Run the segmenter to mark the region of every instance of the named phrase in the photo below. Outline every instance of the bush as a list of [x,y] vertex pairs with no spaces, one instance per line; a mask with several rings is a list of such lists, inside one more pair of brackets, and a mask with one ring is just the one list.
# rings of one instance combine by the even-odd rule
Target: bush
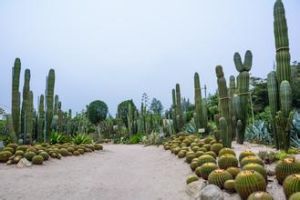
[[129,140],[129,144],[137,144],[141,142],[142,142],[143,135],[139,133],[136,134],[131,136],[130,136]]
[[83,134],[78,134],[76,135],[72,138],[72,142],[77,145],[84,144],[90,144],[92,143],[92,139],[89,135]]

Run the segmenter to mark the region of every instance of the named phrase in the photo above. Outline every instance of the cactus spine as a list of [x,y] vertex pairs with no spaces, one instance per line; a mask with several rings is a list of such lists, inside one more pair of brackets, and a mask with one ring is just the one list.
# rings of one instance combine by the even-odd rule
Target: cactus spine
[[50,69],[47,77],[46,90],[46,115],[45,128],[44,141],[48,141],[51,131],[51,125],[53,117],[53,111],[54,107],[53,102],[54,95],[55,77],[55,71],[52,69]]
[[238,132],[237,142],[241,144],[243,144],[244,140],[245,131],[247,123],[248,111],[249,90],[249,82],[250,76],[249,71],[251,70],[252,64],[252,55],[251,51],[247,50],[245,54],[245,56],[244,63],[242,63],[240,54],[236,52],[234,55],[234,61],[236,68],[239,73],[237,80],[238,89],[239,103],[240,112],[236,113],[238,114],[237,119],[242,121],[242,125],[240,128]]
[[177,82],[176,87],[176,118],[178,131],[181,131],[184,125],[183,112],[182,113],[181,101],[181,97],[180,86]]
[[43,134],[45,118],[44,103],[44,95],[41,95],[39,99],[38,119],[38,133],[37,137],[38,141],[43,141]]
[[[226,84],[226,80],[224,77],[222,66],[218,65],[220,66],[216,66],[216,71],[218,87],[219,97],[219,103],[221,112],[221,116],[225,118],[225,121],[225,122],[223,122],[224,127],[221,127],[221,121],[220,122],[220,129],[222,134],[223,141],[223,145],[230,148],[231,147],[232,137],[232,126],[231,121],[229,104],[230,104],[228,93],[227,85]],[[228,128],[225,128],[225,124],[226,121],[227,127]]]
[[17,138],[19,138],[20,116],[20,95],[19,88],[20,76],[21,66],[21,62],[19,58],[16,58],[12,70],[12,107],[11,105],[12,111],[11,109],[12,117],[13,129],[15,133]]

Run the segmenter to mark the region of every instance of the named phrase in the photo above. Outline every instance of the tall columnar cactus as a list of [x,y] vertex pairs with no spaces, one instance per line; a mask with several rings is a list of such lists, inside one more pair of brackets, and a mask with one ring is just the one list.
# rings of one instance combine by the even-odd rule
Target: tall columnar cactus
[[29,144],[32,144],[33,132],[34,128],[33,127],[33,111],[34,113],[33,106],[33,92],[31,91],[29,92],[28,105],[28,109],[26,117],[27,134],[27,136]]
[[54,102],[54,115],[57,115],[58,114],[58,110],[59,96],[57,95],[55,95]]
[[43,138],[45,120],[45,116],[44,103],[44,95],[41,95],[39,99],[38,117],[38,127],[37,140],[41,142],[42,140],[43,142],[44,136]]
[[276,118],[277,130],[279,133],[279,147],[288,151],[290,144],[290,130],[292,118],[292,112],[291,114],[292,106],[292,94],[290,85],[288,81],[285,80],[281,82],[280,87],[280,95],[279,93],[280,99],[280,105],[281,109],[277,114]]
[[234,106],[235,102],[234,103],[234,98],[236,90],[235,76],[231,75],[229,80],[230,80],[229,84],[229,88],[230,104],[229,106],[231,118],[232,129],[233,131],[232,138],[234,139],[236,135],[236,124],[237,118],[236,114],[237,114],[236,110]]
[[19,138],[20,124],[20,95],[19,88],[20,76],[21,66],[21,62],[19,58],[16,58],[12,70],[12,102],[11,109],[12,117],[13,129],[15,133],[17,138]]
[[177,82],[176,87],[176,118],[178,130],[181,131],[184,125],[183,112],[182,113],[181,98],[180,86]]
[[172,115],[172,119],[175,132],[178,132],[177,120],[176,117],[177,116],[176,109],[176,103],[177,105],[176,100],[176,93],[175,89],[172,89],[172,111],[171,109]]
[[271,113],[271,118],[272,130],[276,145],[276,148],[279,149],[279,143],[278,134],[276,128],[275,118],[277,113],[279,109],[279,102],[278,85],[276,76],[276,72],[274,71],[273,71],[268,74],[267,79],[268,96],[270,109]]
[[269,102],[271,110],[273,132],[276,140],[276,144],[277,148],[287,150],[289,147],[289,142],[290,138],[289,134],[290,128],[290,116],[292,101],[291,102],[292,95],[291,88],[289,83],[291,79],[291,75],[290,58],[289,50],[288,31],[286,22],[284,6],[281,0],[277,0],[274,6],[274,29],[276,52],[276,73],[272,72],[268,74],[268,90]]
[[276,66],[277,79],[279,84],[284,80],[290,81],[291,77],[290,58],[289,48],[288,29],[285,15],[285,11],[284,6],[281,0],[277,0],[274,6],[274,33],[275,37],[276,55],[276,60],[277,68]]
[[200,84],[199,75],[200,74],[196,73],[194,75],[194,92],[195,110],[195,122],[197,129],[202,128],[203,128],[203,123],[202,106],[202,101],[201,88]]
[[51,131],[51,127],[53,116],[54,105],[53,101],[54,97],[55,77],[55,73],[54,69],[50,69],[47,77],[46,90],[46,115],[44,140],[48,142]]
[[133,134],[133,122],[134,124],[133,119],[133,111],[131,103],[129,103],[128,106],[128,112],[127,116],[128,124],[128,132],[130,136]]
[[21,115],[21,132],[23,133],[24,139],[23,143],[27,143],[27,139],[29,132],[30,125],[28,123],[29,114],[30,110],[30,70],[26,68],[24,77],[23,96],[22,106]]
[[241,144],[243,144],[244,140],[245,131],[247,123],[248,113],[249,90],[249,82],[250,76],[249,71],[251,70],[252,66],[252,55],[251,51],[247,50],[245,54],[244,62],[242,62],[240,54],[236,52],[234,55],[234,61],[236,68],[239,73],[238,78],[237,76],[238,94],[240,103],[239,108],[240,106],[240,112],[236,114],[238,114],[237,119],[242,121],[242,126],[238,132],[237,142]]
[[[218,86],[219,98],[219,107],[220,105],[221,116],[225,118],[227,126],[227,130],[221,131],[222,135],[223,133],[224,135],[220,137],[223,138],[223,145],[226,147],[231,147],[232,137],[232,128],[230,111],[229,106],[230,104],[226,82],[223,71],[222,66],[218,65],[217,67],[216,65],[216,73]],[[220,131],[221,129],[221,122],[220,124]]]

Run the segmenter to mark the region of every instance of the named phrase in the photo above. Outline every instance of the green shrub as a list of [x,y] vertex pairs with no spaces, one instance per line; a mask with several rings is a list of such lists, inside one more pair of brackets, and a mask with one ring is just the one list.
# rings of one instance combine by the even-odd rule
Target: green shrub
[[142,142],[143,135],[139,133],[135,134],[131,136],[130,136],[129,140],[129,144],[137,144]]
[[72,142],[77,145],[84,144],[90,144],[92,143],[92,139],[89,135],[83,134],[78,134],[76,135],[72,138]]

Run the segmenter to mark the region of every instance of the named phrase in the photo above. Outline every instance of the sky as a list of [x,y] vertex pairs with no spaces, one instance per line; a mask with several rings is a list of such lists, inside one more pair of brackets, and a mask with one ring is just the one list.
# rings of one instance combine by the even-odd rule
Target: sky
[[[233,52],[240,52],[243,58],[246,50],[251,50],[253,54],[253,66],[251,72],[252,76],[266,77],[268,72],[272,70],[275,60],[275,47],[273,29],[273,7],[275,0],[151,0],[14,0],[0,0],[0,106],[10,113],[11,101],[11,88],[12,66],[16,57],[21,58],[22,68],[20,90],[22,92],[24,71],[28,67],[31,71],[31,87],[36,103],[39,95],[45,92],[45,80],[50,68],[54,68],[56,73],[55,93],[59,95],[64,110],[71,108],[74,113],[80,111],[93,100],[101,100],[106,102],[112,115],[116,113],[117,105],[124,100],[133,99],[136,105],[140,106],[142,94],[146,92],[151,100],[154,97],[160,100],[165,108],[169,108],[171,101],[171,91],[178,82],[181,87],[181,94],[193,101],[193,77],[195,72],[199,73],[202,86],[207,85],[208,92],[214,93],[217,88],[215,70],[215,65],[222,65],[226,76],[237,75],[233,60]],[[284,0],[289,33],[291,61],[300,60],[300,0]]]

